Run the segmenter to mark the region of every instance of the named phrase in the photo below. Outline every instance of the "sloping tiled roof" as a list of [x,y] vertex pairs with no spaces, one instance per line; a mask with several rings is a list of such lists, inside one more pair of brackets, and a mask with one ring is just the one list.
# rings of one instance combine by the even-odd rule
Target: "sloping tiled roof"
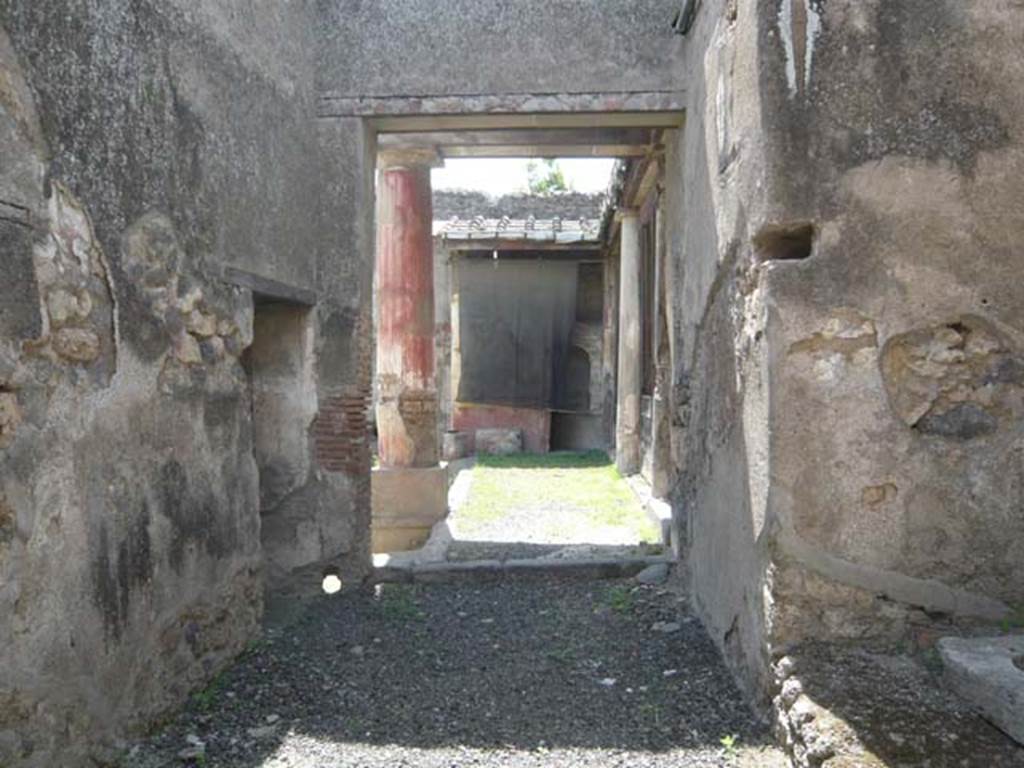
[[519,241],[542,244],[547,243],[564,244],[600,242],[601,218],[590,218],[563,219],[557,218],[537,219],[533,217],[514,219],[505,216],[499,219],[477,216],[471,219],[462,219],[455,216],[446,221],[434,221],[434,236],[450,241],[494,240]]
[[571,192],[548,195],[510,194],[493,198],[480,191],[453,190],[435,190],[433,194],[434,219],[446,221],[456,216],[467,221],[477,216],[499,220],[503,217],[514,219],[526,219],[532,215],[537,221],[559,217],[565,220],[584,218],[600,218],[606,197],[606,193],[591,194]]

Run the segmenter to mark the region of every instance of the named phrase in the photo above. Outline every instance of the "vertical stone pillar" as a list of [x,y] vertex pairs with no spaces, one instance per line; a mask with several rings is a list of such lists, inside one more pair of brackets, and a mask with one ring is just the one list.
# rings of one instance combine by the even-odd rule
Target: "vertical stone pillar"
[[640,296],[641,238],[638,210],[624,209],[619,212],[620,225],[620,250],[618,351],[616,429],[616,466],[623,475],[635,474],[640,469],[641,345],[642,341]]
[[384,467],[429,467],[438,464],[437,418],[438,401],[435,371],[435,330],[434,279],[430,171],[437,154],[405,152],[381,156],[381,170],[378,187],[377,267],[378,273],[377,420],[380,463]]
[[446,515],[447,473],[439,464],[438,396],[435,363],[435,304],[430,169],[439,162],[435,151],[412,150],[381,153],[379,159],[377,226],[377,324],[376,414],[380,467],[373,472],[373,547],[375,552],[409,549],[423,545],[433,525]]

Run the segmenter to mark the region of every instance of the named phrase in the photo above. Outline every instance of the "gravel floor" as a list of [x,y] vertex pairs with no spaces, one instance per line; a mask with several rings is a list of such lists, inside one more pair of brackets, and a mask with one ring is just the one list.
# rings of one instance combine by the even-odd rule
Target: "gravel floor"
[[[623,582],[501,582],[485,584],[421,586],[389,585],[320,598],[289,628],[276,630],[195,699],[165,730],[136,747],[123,764],[135,768],[180,765],[267,767],[484,766],[785,766],[764,728],[752,718],[700,624],[683,613],[680,600],[666,590]],[[191,748],[205,752],[198,760],[183,759],[179,754]]]

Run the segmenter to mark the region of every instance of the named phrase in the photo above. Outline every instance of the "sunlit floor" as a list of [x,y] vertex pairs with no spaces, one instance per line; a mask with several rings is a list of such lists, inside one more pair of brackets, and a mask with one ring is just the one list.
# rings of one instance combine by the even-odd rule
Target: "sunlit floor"
[[[137,768],[182,765],[264,768],[514,766],[784,766],[764,727],[751,714],[699,622],[687,615],[681,598],[665,588],[642,586],[633,581],[546,581],[428,586],[391,585],[353,590],[318,598],[295,625],[275,631],[207,689],[165,731],[136,748],[125,764]],[[202,758],[182,760],[188,749],[201,750]]]
[[451,495],[448,528],[455,541],[447,554],[450,560],[496,557],[575,555],[591,553],[616,554],[650,553],[657,549],[660,534],[632,490],[604,453],[558,453],[544,454],[518,454],[507,456],[479,456],[473,466],[460,472]]

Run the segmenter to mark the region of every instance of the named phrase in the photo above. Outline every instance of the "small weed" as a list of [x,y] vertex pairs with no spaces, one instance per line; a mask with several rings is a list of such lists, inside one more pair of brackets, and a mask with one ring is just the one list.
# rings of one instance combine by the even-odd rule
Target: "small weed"
[[202,712],[208,712],[212,709],[224,682],[223,675],[218,675],[203,689],[193,694],[192,700],[196,708]]
[[737,753],[737,747],[739,739],[738,735],[727,735],[720,738],[720,743],[724,750],[726,757],[734,757]]
[[551,659],[562,664],[567,665],[573,662],[576,657],[575,651],[571,648],[566,646],[551,649],[547,652],[547,656]]
[[933,672],[940,673],[943,669],[943,664],[939,653],[937,647],[931,647],[924,649],[921,653],[921,658],[925,667]]
[[251,641],[241,653],[239,658],[244,659],[249,658],[257,654],[267,646],[267,641],[261,638],[258,638]]
[[1014,630],[1024,628],[1024,607],[1017,607],[1007,616],[1002,619],[1001,624],[1001,628],[1003,632],[1010,632]]
[[660,706],[651,702],[647,702],[640,705],[639,710],[642,717],[652,722],[656,728],[660,728],[662,723],[662,711]]
[[416,600],[416,588],[403,585],[386,585],[380,594],[379,607],[383,616],[390,620],[399,621],[422,620],[426,618],[426,614],[420,609]]
[[633,596],[629,587],[622,585],[618,585],[609,589],[606,595],[607,605],[614,611],[620,613],[629,613],[633,608]]

